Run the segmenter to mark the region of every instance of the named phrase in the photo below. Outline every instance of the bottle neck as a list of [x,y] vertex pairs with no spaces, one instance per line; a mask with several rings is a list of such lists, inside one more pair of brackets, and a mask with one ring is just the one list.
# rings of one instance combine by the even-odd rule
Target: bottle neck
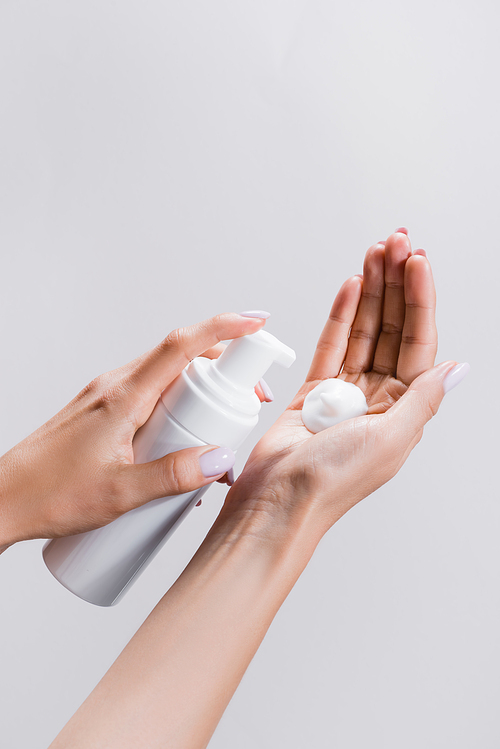
[[192,361],[161,395],[163,404],[176,420],[183,426],[204,442],[226,446],[236,450],[257,423],[261,404],[253,388],[237,388],[214,369],[212,361],[204,357],[198,357]]

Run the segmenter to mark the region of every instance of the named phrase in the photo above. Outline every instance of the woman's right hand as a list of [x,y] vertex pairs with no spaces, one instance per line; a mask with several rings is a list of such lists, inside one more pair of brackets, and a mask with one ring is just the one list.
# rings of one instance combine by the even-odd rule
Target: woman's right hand
[[[224,446],[210,445],[177,451],[149,463],[134,464],[133,441],[136,431],[148,420],[162,392],[181,372],[191,359],[200,355],[215,359],[225,347],[220,341],[254,333],[263,327],[268,313],[259,312],[222,314],[189,327],[173,331],[156,347],[128,364],[98,377],[86,387],[64,408],[50,420],[0,458],[0,552],[16,541],[37,538],[53,538],[85,532],[107,524],[126,512],[156,498],[188,492],[223,478],[234,464],[234,453]],[[260,388],[259,398],[269,400]]]
[[[284,413],[254,448],[241,475],[227,496],[224,513],[248,514],[254,524],[266,519],[265,525],[274,535],[281,524],[310,523],[315,535],[319,537],[350,508],[394,476],[422,437],[424,426],[436,413],[446,390],[459,382],[469,368],[450,360],[434,367],[437,344],[435,317],[435,291],[430,265],[423,250],[413,253],[406,231],[397,231],[384,242],[372,246],[366,253],[363,276],[349,278],[339,291],[320,339],[306,381]],[[334,377],[356,384],[365,394],[369,406],[368,415],[349,420],[313,435],[302,422],[301,410],[305,397],[321,380]]]

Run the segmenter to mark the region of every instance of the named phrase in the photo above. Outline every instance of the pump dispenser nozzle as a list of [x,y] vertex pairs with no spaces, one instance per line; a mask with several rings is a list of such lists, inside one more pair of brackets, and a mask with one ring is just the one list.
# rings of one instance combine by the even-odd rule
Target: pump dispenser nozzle
[[234,386],[246,389],[253,389],[260,379],[274,362],[287,368],[291,366],[296,358],[295,352],[271,334],[262,330],[255,333],[233,340],[214,363],[214,368]]
[[163,404],[174,418],[207,443],[238,447],[257,422],[261,404],[254,389],[259,380],[274,362],[289,368],[296,358],[294,351],[268,332],[262,330],[231,341],[222,354],[215,361],[202,356],[193,359],[174,382],[162,393]]

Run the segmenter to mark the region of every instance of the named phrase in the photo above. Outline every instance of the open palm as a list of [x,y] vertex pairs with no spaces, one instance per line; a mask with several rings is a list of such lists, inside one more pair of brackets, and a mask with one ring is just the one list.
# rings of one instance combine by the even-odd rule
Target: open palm
[[[409,238],[402,231],[391,235],[386,242],[374,245],[367,251],[364,263],[363,276],[353,276],[343,284],[333,304],[328,320],[320,337],[306,381],[285,411],[254,448],[241,477],[242,482],[257,485],[269,481],[271,473],[275,474],[279,463],[285,461],[288,465],[282,468],[290,473],[291,462],[317,465],[328,451],[328,461],[338,465],[356,454],[359,463],[361,450],[366,451],[366,436],[362,434],[376,414],[383,414],[404,394],[414,379],[433,366],[437,349],[437,333],[435,323],[435,291],[430,265],[423,251],[412,254]],[[314,435],[302,423],[301,410],[305,396],[322,380],[335,377],[356,384],[365,394],[369,408],[367,415]]]

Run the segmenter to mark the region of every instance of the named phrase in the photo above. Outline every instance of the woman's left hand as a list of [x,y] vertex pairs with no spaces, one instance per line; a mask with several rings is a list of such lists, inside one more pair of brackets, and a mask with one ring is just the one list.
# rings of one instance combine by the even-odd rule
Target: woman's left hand
[[[311,523],[315,533],[321,535],[346,511],[395,475],[422,436],[424,425],[437,411],[444,394],[444,379],[457,362],[449,361],[434,368],[437,343],[435,320],[435,291],[430,265],[423,250],[413,254],[408,236],[400,231],[391,235],[386,242],[373,245],[366,254],[363,276],[355,276],[347,280],[339,291],[318,344],[306,381],[284,413],[254,448],[242,473],[228,495],[223,515],[246,513],[253,526],[265,519],[265,530],[275,534],[281,523]],[[368,415],[346,421],[313,435],[303,424],[301,410],[306,395],[322,380],[335,377],[355,384],[363,390],[369,406]]]

